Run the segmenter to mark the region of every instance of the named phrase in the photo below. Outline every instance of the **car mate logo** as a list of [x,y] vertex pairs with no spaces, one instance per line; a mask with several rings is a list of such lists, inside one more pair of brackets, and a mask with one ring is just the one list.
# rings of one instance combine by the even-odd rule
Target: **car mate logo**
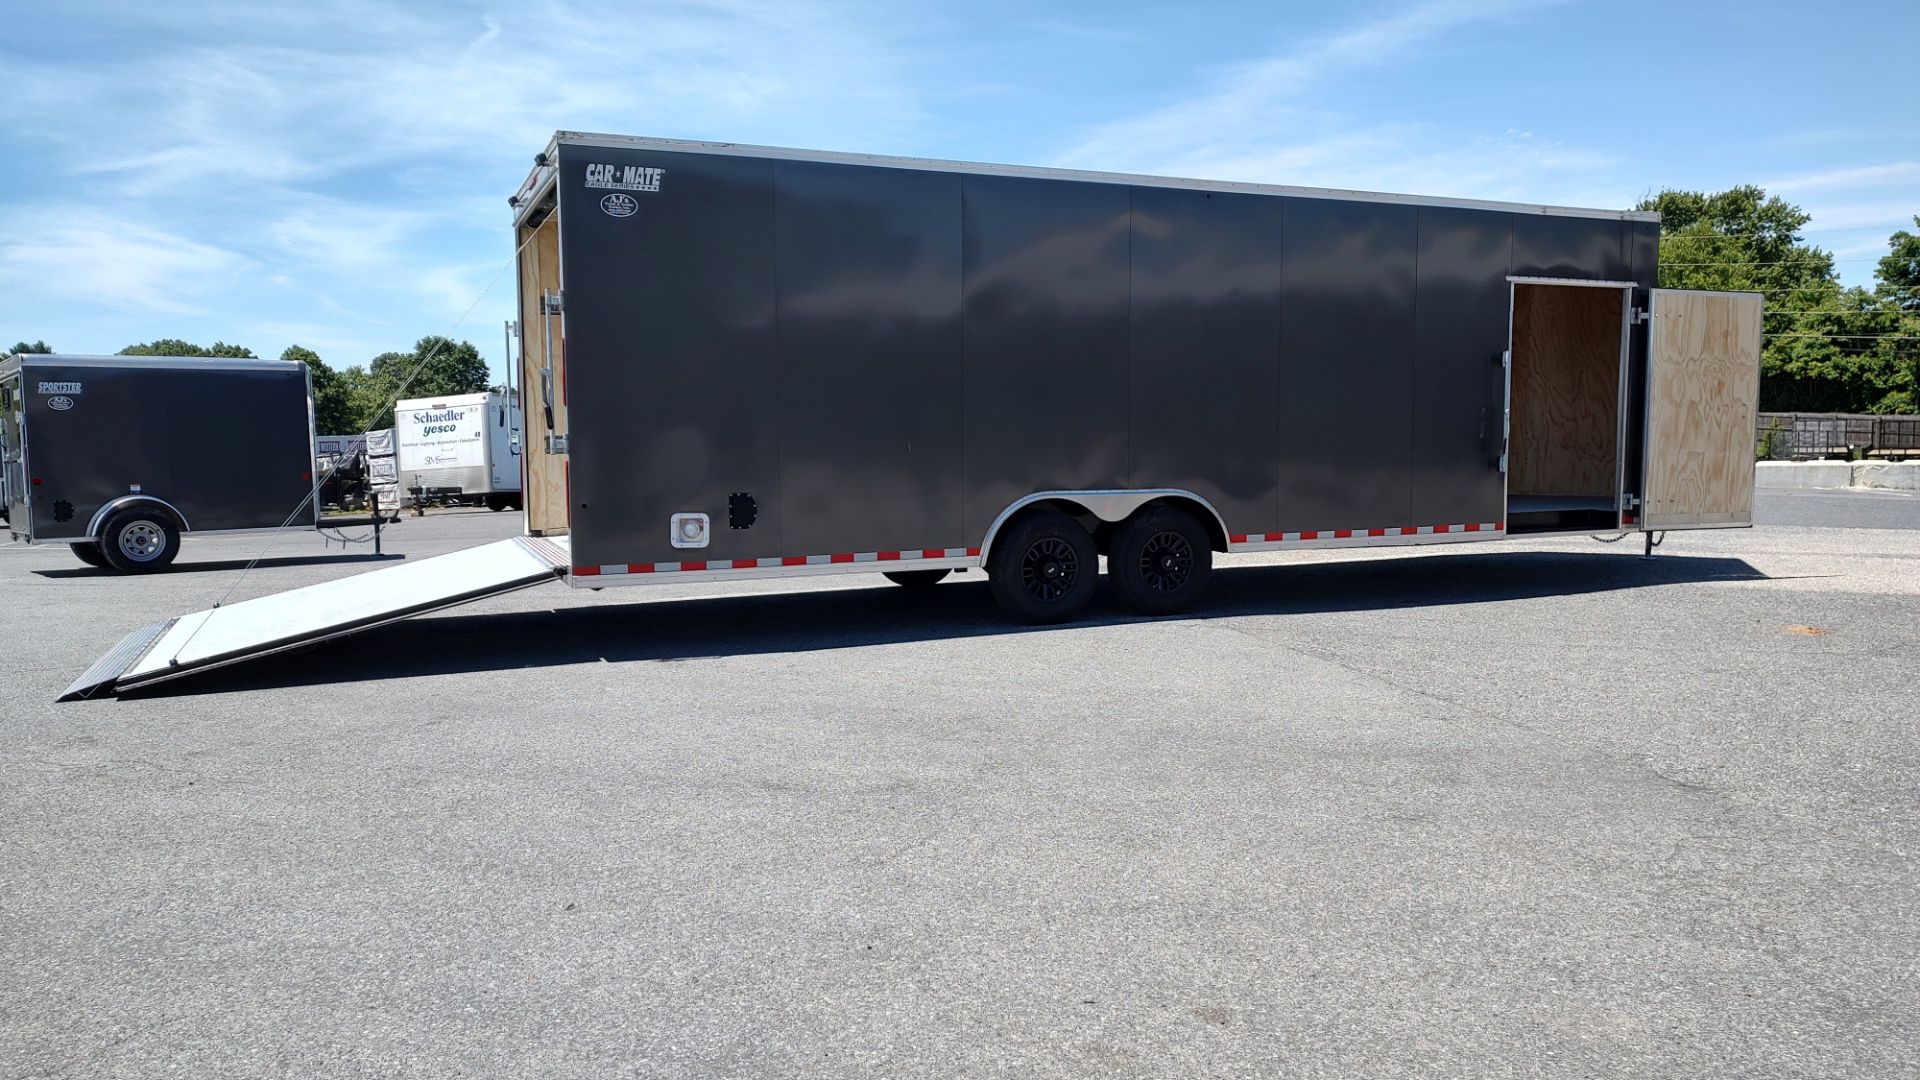
[[662,168],[636,166],[618,166],[603,164],[587,164],[585,186],[591,188],[640,192],[659,192],[664,172]]
[[604,212],[611,216],[622,218],[633,215],[637,211],[638,203],[632,196],[617,192],[604,196],[600,204]]

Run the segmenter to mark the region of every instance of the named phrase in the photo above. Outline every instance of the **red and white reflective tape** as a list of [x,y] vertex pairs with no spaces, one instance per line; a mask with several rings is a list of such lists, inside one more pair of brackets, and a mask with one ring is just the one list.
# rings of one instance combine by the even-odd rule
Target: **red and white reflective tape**
[[1229,537],[1231,547],[1258,545],[1264,546],[1312,542],[1345,541],[1365,542],[1375,540],[1391,543],[1405,537],[1458,534],[1500,533],[1503,528],[1503,522],[1322,530],[1255,534],[1234,534]]
[[755,570],[865,563],[893,563],[910,564],[929,561],[978,558],[980,548],[955,547],[938,549],[921,549],[737,559],[697,560],[670,562],[607,564],[596,566],[574,566],[571,571],[574,576],[597,576],[689,572],[723,572],[733,570]]

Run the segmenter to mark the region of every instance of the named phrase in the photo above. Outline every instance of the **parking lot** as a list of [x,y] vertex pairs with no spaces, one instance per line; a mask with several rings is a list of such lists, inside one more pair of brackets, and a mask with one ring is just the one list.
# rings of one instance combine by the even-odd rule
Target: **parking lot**
[[[1033,630],[1004,622],[976,572],[916,594],[873,576],[582,591],[547,585],[121,699],[53,704],[68,682],[129,630],[176,614],[381,566],[309,535],[284,536],[247,575],[259,538],[190,539],[173,573],[126,579],[81,566],[64,548],[0,547],[0,1074],[8,1077],[299,1076],[1909,1076],[1920,1057],[1920,694],[1920,498],[1762,491],[1757,529],[1672,534],[1654,560],[1582,537],[1406,550],[1226,557],[1197,616],[1142,621],[1103,595],[1085,624]],[[407,519],[386,533],[387,550],[414,560],[517,532],[518,515],[476,511]]]

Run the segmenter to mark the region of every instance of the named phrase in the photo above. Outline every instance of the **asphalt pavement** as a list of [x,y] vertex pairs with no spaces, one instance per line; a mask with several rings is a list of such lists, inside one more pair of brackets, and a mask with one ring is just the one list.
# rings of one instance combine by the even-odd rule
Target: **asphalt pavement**
[[[54,705],[63,686],[130,629],[184,612],[384,565],[308,536],[190,539],[175,573],[125,579],[80,566],[63,548],[0,549],[0,1077],[1913,1076],[1920,1057],[1920,699],[1920,499],[1825,492],[1761,494],[1758,528],[1670,534],[1656,558],[1582,537],[1405,550],[1224,558],[1207,609],[1187,618],[1135,619],[1104,594],[1083,625],[1035,630],[1005,623],[976,572],[917,594],[870,576],[580,591],[548,585],[176,684],[149,696]],[[465,511],[405,520],[386,534],[388,552],[411,561],[514,533],[519,516]]]

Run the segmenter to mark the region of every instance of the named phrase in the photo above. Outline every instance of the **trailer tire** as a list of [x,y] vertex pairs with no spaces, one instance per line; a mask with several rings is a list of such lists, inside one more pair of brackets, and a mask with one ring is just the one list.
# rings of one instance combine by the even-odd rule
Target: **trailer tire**
[[895,571],[886,572],[882,575],[890,581],[907,588],[916,589],[931,587],[949,575],[950,569],[933,569],[929,570]]
[[1115,534],[1109,549],[1108,575],[1130,609],[1145,615],[1165,615],[1185,610],[1202,598],[1210,578],[1212,547],[1207,529],[1189,513],[1169,507],[1149,507],[1123,524]]
[[1096,590],[1098,575],[1098,551],[1091,535],[1070,517],[1057,511],[1040,511],[1023,517],[1003,529],[994,541],[987,568],[991,593],[1004,611],[1018,621],[1037,625],[1063,622],[1077,617],[1086,607]]
[[165,511],[148,505],[136,505],[117,512],[105,522],[100,543],[102,554],[111,568],[128,573],[141,573],[157,571],[171,564],[178,552],[180,537],[178,528]]
[[109,567],[99,543],[95,541],[75,542],[71,547],[76,559],[90,566],[105,568]]

